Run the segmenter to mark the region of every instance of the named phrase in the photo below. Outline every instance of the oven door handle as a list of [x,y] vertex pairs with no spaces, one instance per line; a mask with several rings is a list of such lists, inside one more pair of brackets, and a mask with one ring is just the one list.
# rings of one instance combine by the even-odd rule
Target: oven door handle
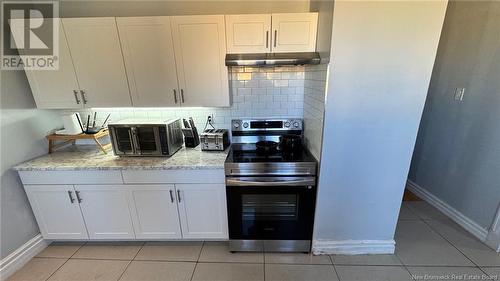
[[250,177],[246,178],[238,177],[234,177],[230,178],[226,178],[226,186],[245,186],[264,187],[287,186],[302,186],[306,187],[315,186],[316,182],[314,177]]

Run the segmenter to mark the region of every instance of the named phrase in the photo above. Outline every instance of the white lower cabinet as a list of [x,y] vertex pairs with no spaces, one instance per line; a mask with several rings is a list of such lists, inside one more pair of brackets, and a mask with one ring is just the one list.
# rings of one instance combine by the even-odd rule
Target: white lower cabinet
[[177,207],[175,189],[174,185],[136,185],[129,186],[132,204],[133,204],[132,213],[136,238],[145,240],[152,239],[178,239],[182,238]]
[[135,239],[135,235],[130,212],[128,191],[121,185],[76,185],[75,190],[87,228],[90,239],[121,239],[126,240],[131,239]]
[[[171,240],[188,239],[192,240],[215,239],[228,239],[226,196],[223,175],[215,178],[207,178],[208,183],[180,183],[170,184],[154,183],[128,184],[128,180],[121,184],[96,184],[93,180],[86,183],[82,181],[75,185],[51,184],[61,175],[39,172],[30,177],[24,172],[22,177],[27,195],[44,238],[55,240]],[[181,175],[165,178],[189,181],[184,178],[185,171],[178,171]],[[200,170],[190,175],[195,178],[200,176]],[[40,182],[40,184],[27,184],[33,181]],[[172,175],[173,171],[168,171],[167,175]]]
[[72,185],[24,185],[25,189],[43,237],[46,239],[67,239],[84,240],[88,239],[87,230],[75,195],[75,191]]
[[227,214],[225,188],[224,184],[175,184],[178,197],[178,204],[182,230],[183,238],[195,239],[214,238],[228,238],[227,221]]

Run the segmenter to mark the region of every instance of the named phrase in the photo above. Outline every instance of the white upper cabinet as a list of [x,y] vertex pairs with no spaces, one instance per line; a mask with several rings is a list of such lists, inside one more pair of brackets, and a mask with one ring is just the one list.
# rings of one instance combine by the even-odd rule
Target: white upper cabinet
[[210,15],[208,16],[177,16],[171,17],[172,31],[180,93],[180,100],[183,106],[230,106],[229,93],[228,72],[225,62],[226,47],[224,15]]
[[226,25],[227,53],[267,53],[271,52],[271,15],[267,14],[247,14],[243,15],[225,15]]
[[230,15],[226,15],[227,53],[271,53],[294,52],[314,52],[316,48],[317,23],[318,13],[281,13],[279,14],[260,14]]
[[124,107],[132,105],[125,70],[123,59],[115,18],[109,17],[103,17],[99,18],[68,18],[62,19],[65,32],[71,54],[82,93],[85,106],[90,107]]
[[318,13],[286,13],[284,14],[272,14],[272,50],[277,53],[288,52],[314,52],[316,48],[316,41]]
[[178,89],[177,78],[170,22],[170,18],[162,16],[160,17],[134,17],[116,18],[125,64],[132,100],[133,106],[143,107],[164,106],[175,106],[180,104],[180,99]]
[[[25,70],[37,107],[45,109],[72,108],[83,108],[82,100],[79,92],[79,88],[69,50],[63,29],[59,19],[54,19],[54,24],[57,24],[59,28],[59,57],[59,70]],[[19,33],[24,36],[24,22],[18,25],[16,20],[11,22],[13,34]],[[15,41],[20,37],[14,36]],[[24,55],[21,50],[19,55]]]
[[[281,14],[216,15],[138,17],[125,17],[73,18],[55,19],[59,24],[59,70],[51,71],[26,71],[27,76],[38,108],[65,109],[91,107],[170,107],[174,106],[197,107],[230,107],[228,69],[225,65],[225,53],[315,52],[318,13],[289,13]],[[20,40],[21,24],[14,28],[14,39]]]

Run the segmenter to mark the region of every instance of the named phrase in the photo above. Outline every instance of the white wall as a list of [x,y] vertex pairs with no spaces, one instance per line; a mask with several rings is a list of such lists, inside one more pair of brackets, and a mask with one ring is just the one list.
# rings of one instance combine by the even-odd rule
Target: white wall
[[56,111],[37,110],[25,75],[23,71],[1,71],[0,109],[0,179],[1,183],[0,190],[0,257],[3,258],[39,233],[38,228],[17,172],[12,170],[12,166],[47,153],[48,147],[45,137],[48,131],[62,124]]
[[400,205],[419,123],[425,100],[446,9],[447,1],[336,1],[334,7],[331,62],[328,79],[324,134],[314,237],[314,251],[319,252],[376,253],[393,251],[393,239]]
[[[500,86],[500,1],[454,1],[449,4],[438,53],[415,149],[409,176],[410,180],[451,206],[486,230],[492,226],[497,209],[500,205]],[[454,101],[454,92],[456,87],[465,87],[466,91],[463,102]]]

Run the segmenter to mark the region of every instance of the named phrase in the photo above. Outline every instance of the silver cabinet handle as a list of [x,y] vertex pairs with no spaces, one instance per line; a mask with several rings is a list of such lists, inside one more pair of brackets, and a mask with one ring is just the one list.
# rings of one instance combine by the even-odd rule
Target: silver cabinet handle
[[85,91],[81,90],[80,91],[80,92],[82,96],[83,104],[87,104],[88,101],[87,100]]
[[174,203],[173,191],[171,190],[169,190],[170,195],[171,203]]
[[75,191],[78,202],[79,203],[81,203],[83,201],[81,197],[80,196],[80,191]]
[[71,203],[74,203],[75,201],[74,197],[73,199],[72,191],[68,191],[70,190],[66,191],[68,192],[68,195]]
[[278,46],[277,45],[277,30],[274,30],[274,47]]
[[181,102],[184,103],[185,103],[184,94],[184,93],[183,89],[180,90],[181,94]]
[[177,90],[173,89],[173,93],[175,105],[176,104],[178,103],[176,91]]
[[270,47],[269,46],[269,31],[266,31],[266,48]]
[[77,104],[80,104],[81,101],[80,100],[78,97],[78,91],[77,90],[73,90],[74,96]]
[[177,190],[178,200],[179,203],[181,203],[181,199],[180,190]]

